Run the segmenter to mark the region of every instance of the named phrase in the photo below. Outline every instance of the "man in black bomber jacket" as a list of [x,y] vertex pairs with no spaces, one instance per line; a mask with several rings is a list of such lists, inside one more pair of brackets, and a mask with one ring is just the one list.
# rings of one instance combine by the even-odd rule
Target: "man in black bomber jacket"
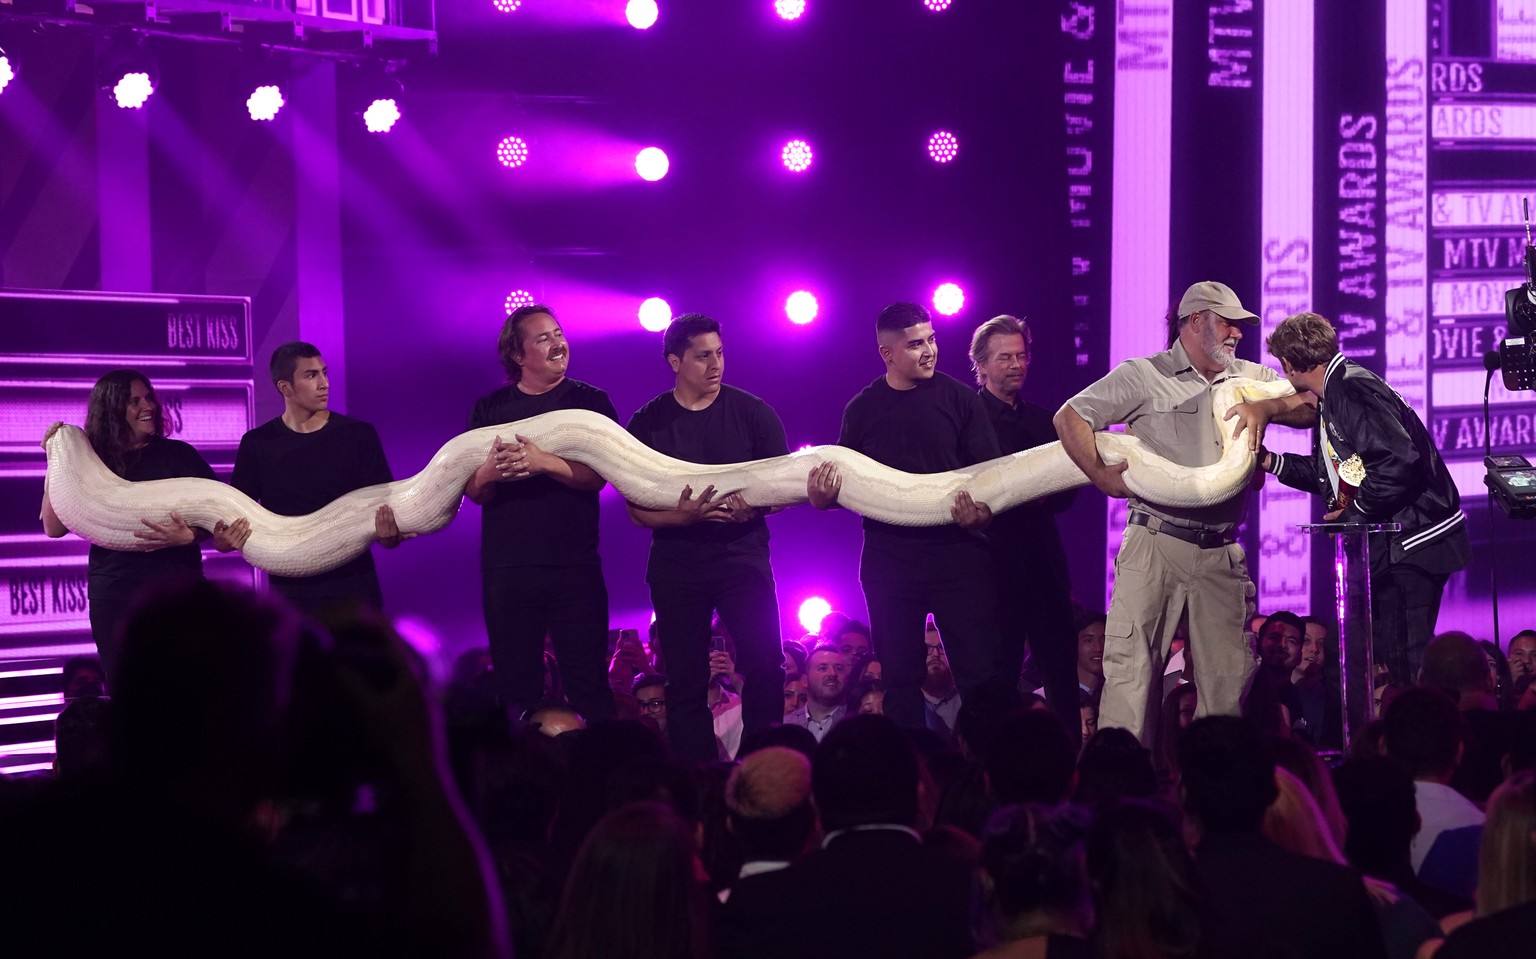
[[1402,531],[1374,535],[1371,545],[1374,662],[1387,665],[1398,682],[1416,682],[1424,649],[1433,636],[1444,586],[1450,574],[1466,566],[1470,548],[1458,490],[1420,418],[1382,378],[1346,359],[1339,351],[1337,336],[1328,319],[1313,313],[1300,313],[1285,319],[1267,339],[1268,348],[1297,392],[1310,391],[1318,397],[1318,424],[1311,458],[1261,451],[1261,465],[1288,486],[1328,498],[1326,521],[1400,523]]

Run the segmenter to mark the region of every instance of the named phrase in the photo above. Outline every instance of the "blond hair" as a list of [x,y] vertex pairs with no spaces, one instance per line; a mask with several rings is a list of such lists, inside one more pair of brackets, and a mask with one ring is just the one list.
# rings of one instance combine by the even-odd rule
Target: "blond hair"
[[1528,769],[1514,774],[1494,791],[1488,802],[1486,819],[1481,840],[1477,905],[1477,915],[1486,915],[1536,900],[1536,776]]
[[1293,853],[1340,864],[1347,863],[1335,842],[1318,802],[1300,779],[1285,769],[1276,766],[1275,777],[1278,795],[1265,812],[1262,827],[1263,835],[1282,848]]

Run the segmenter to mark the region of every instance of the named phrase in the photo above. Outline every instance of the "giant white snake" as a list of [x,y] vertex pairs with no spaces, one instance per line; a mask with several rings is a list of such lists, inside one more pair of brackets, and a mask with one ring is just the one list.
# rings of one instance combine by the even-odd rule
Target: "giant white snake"
[[[699,466],[649,450],[606,416],[572,409],[463,433],[444,444],[424,470],[408,478],[357,490],[306,516],[286,517],[273,514],[232,487],[213,480],[189,477],[132,483],[113,474],[95,454],[82,429],[61,427],[47,443],[47,483],[53,509],[69,529],[96,545],[116,550],[143,551],[147,544],[134,537],[143,517],[165,518],[174,510],[191,526],[211,531],[218,521],[248,520],[252,531],[242,551],[248,563],[272,573],[291,576],[313,575],[335,568],[361,554],[376,539],[374,513],[380,505],[390,505],[402,534],[417,535],[439,531],[457,515],[466,483],[487,456],[495,437],[524,436],[544,450],[591,467],[633,504],[648,509],[673,509],[685,484],[698,492],[712,484],[721,496],[738,491],[753,506],[785,506],[806,502],[808,473],[821,462],[835,462],[842,477],[839,505],[879,521],[901,526],[936,526],[952,522],[950,507],[962,489],[996,512],[1089,482],[1057,442],[954,471],[912,475],[882,465],[857,452],[837,446],[816,446],[783,456],[744,463]],[[1098,452],[1108,466],[1128,461],[1125,483],[1140,498],[1169,507],[1201,507],[1228,500],[1250,482],[1254,458],[1246,439],[1231,441],[1232,423],[1221,418],[1237,402],[1286,396],[1293,391],[1288,382],[1229,379],[1214,389],[1212,408],[1225,449],[1217,463],[1201,468],[1180,467],[1156,455],[1130,434],[1095,433]]]

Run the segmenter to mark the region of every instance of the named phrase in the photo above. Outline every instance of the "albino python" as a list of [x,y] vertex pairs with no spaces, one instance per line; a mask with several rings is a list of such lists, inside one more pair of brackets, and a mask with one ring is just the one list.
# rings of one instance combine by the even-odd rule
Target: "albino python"
[[[192,526],[211,531],[218,521],[248,520],[252,531],[242,551],[250,564],[281,576],[313,575],[338,567],[366,550],[375,538],[374,512],[381,505],[391,505],[402,534],[417,535],[439,531],[457,515],[466,483],[487,456],[496,436],[522,435],[546,451],[590,466],[630,501],[643,508],[673,509],[685,483],[698,492],[712,484],[721,496],[737,491],[754,506],[785,506],[805,502],[808,473],[821,462],[835,461],[842,477],[839,505],[882,522],[908,527],[950,524],[950,507],[962,489],[996,512],[1089,482],[1057,442],[958,470],[934,474],[906,474],[839,446],[821,446],[754,462],[706,466],[670,458],[645,447],[612,421],[591,411],[569,410],[463,433],[442,446],[424,470],[409,478],[353,491],[311,515],[278,517],[225,483],[195,477],[131,483],[113,474],[95,454],[81,429],[60,428],[47,443],[47,484],[54,510],[69,529],[96,545],[116,550],[143,551],[145,544],[133,536],[144,517],[164,519],[174,510]],[[1254,461],[1246,440],[1231,442],[1232,423],[1220,419],[1235,403],[1291,394],[1289,383],[1231,379],[1215,388],[1212,407],[1226,448],[1217,463],[1201,468],[1182,468],[1154,454],[1131,435],[1107,432],[1095,434],[1100,457],[1110,466],[1128,460],[1125,482],[1138,497],[1170,507],[1197,507],[1223,502],[1250,481]]]

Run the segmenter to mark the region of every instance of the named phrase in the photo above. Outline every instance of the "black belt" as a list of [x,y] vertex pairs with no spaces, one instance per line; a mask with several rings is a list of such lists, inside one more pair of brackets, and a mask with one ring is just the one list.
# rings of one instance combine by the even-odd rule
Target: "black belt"
[[1147,513],[1131,509],[1128,519],[1129,524],[1148,528],[1151,532],[1164,534],[1202,549],[1210,549],[1224,547],[1235,541],[1232,535],[1228,532],[1179,526]]

